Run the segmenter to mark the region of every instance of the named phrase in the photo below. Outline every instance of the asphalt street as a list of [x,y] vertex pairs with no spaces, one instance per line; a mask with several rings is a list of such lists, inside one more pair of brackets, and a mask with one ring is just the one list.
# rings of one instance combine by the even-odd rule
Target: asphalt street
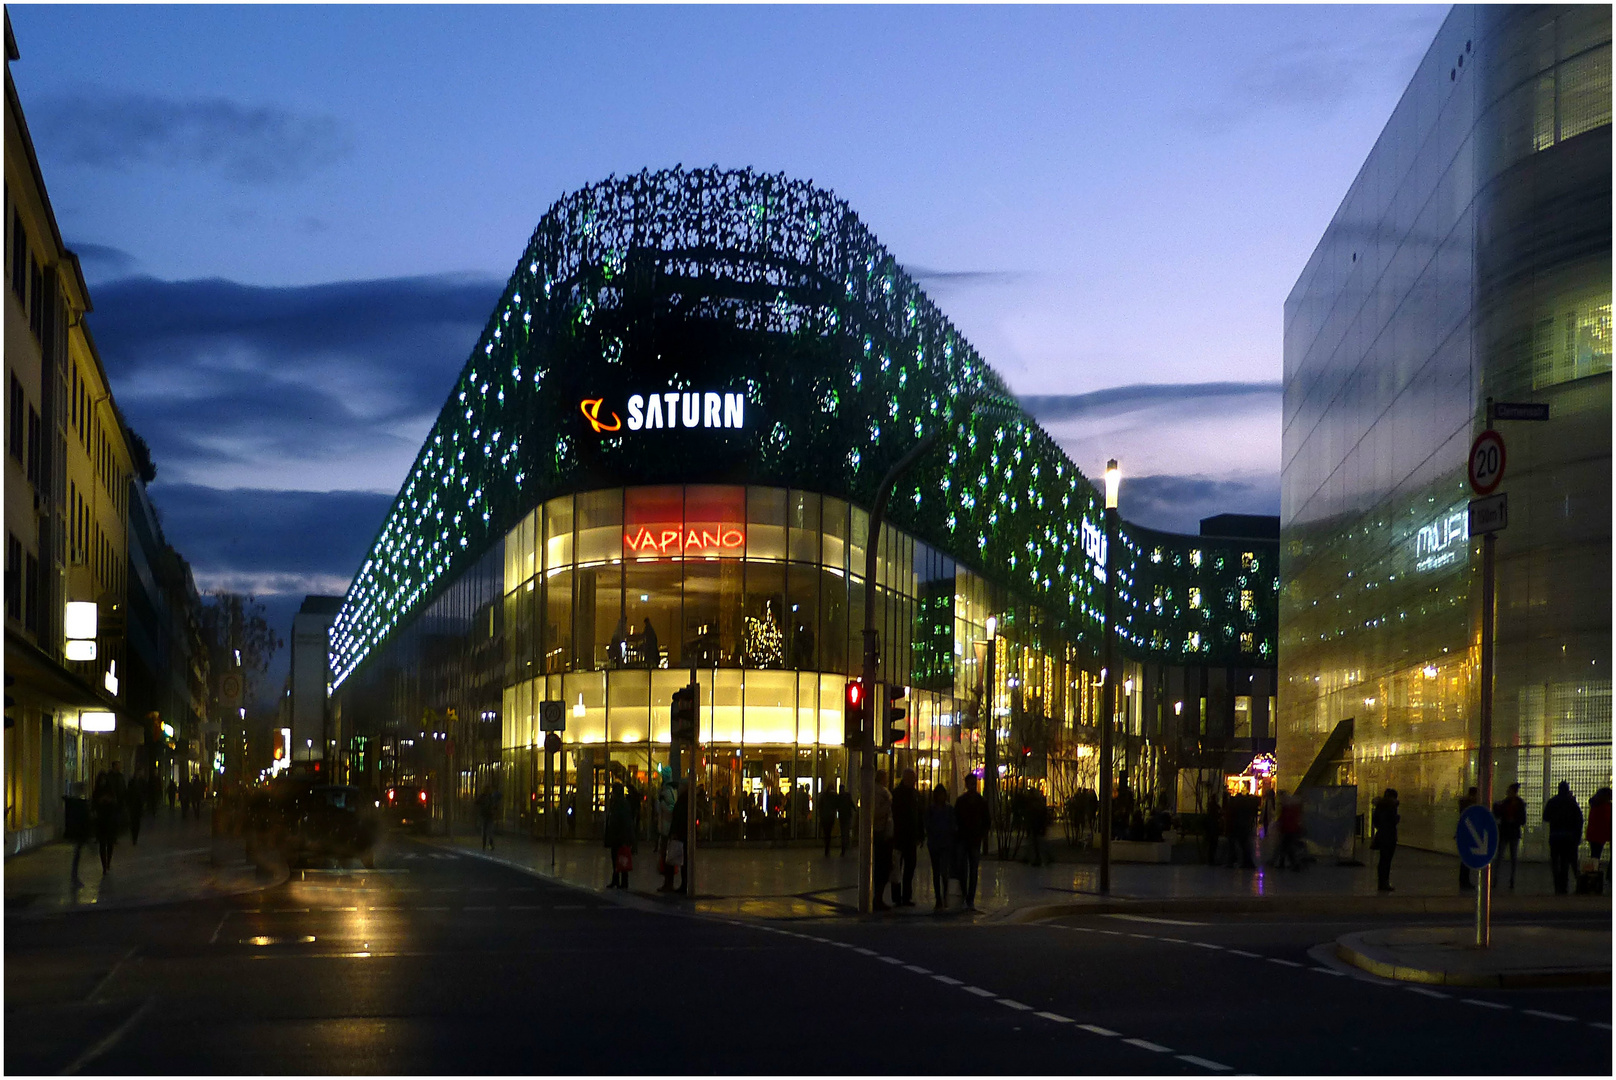
[[687,916],[673,903],[624,905],[421,841],[392,836],[374,871],[314,869],[255,895],[146,909],[7,918],[5,1070],[10,1073],[1188,1073],[1610,1073],[1612,1058],[1610,989],[1464,991],[1391,984],[1343,967],[1319,946],[1373,921],[1231,915],[1200,917],[1095,916],[1042,925],[971,924],[955,919],[858,923],[848,918],[766,922]]

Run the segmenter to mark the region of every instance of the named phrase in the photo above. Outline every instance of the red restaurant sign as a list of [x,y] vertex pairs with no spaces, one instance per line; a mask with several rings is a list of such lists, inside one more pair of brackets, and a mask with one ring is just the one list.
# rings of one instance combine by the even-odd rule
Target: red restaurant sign
[[728,525],[709,527],[692,526],[684,528],[675,525],[657,526],[640,526],[633,534],[625,532],[624,542],[628,550],[641,557],[664,555],[710,556],[724,555],[739,556],[745,548],[745,534],[741,528]]

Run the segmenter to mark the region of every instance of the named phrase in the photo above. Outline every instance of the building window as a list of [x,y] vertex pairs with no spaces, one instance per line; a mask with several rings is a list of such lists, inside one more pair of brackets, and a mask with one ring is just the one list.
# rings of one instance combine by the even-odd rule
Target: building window
[[22,386],[13,373],[10,378],[9,390],[8,435],[8,451],[20,464],[24,458],[24,448],[26,400]]
[[28,410],[27,421],[26,473],[28,481],[37,488],[40,484],[41,464],[41,427],[39,413],[30,406]]
[[14,212],[13,224],[12,273],[12,288],[20,303],[26,305],[27,295],[27,276],[28,248],[20,212]]
[[1192,609],[1200,609],[1202,606],[1202,590],[1198,587],[1192,587],[1188,588],[1189,606]]
[[1247,653],[1252,652],[1255,647],[1255,637],[1253,632],[1241,632],[1239,636],[1240,650]]
[[30,328],[37,342],[43,340],[44,305],[43,300],[43,273],[37,261],[30,254],[29,259],[29,278],[30,294],[28,304]]
[[22,550],[20,540],[14,535],[8,533],[4,568],[5,582],[5,604],[7,617],[15,620],[22,618]]
[[1239,605],[1241,611],[1252,611],[1254,607],[1254,590],[1245,589],[1240,591],[1240,598]]
[[24,624],[26,629],[37,633],[39,626],[40,604],[38,559],[30,553],[25,559],[24,594]]

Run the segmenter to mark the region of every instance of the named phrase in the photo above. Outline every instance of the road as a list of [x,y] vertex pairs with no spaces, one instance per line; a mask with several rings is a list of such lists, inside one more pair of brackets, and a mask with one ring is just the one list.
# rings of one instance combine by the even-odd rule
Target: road
[[7,921],[5,1071],[12,1073],[1061,1073],[1610,1073],[1610,989],[1467,991],[1420,989],[1342,973],[1316,945],[1373,922],[1234,915],[1175,918],[1096,916],[1056,925],[971,925],[955,920],[745,922],[687,916],[643,900],[630,907],[403,836],[391,837],[375,871],[304,870],[274,889],[227,900]]

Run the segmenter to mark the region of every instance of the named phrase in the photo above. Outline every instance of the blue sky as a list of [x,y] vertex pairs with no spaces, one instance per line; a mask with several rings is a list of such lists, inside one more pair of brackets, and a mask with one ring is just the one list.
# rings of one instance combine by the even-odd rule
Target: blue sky
[[89,319],[125,415],[152,446],[160,474],[151,489],[175,545],[192,558],[201,587],[234,587],[287,598],[344,588],[536,221],[563,192],[608,175],[673,164],[746,166],[810,179],[844,197],[1037,413],[1085,471],[1123,460],[1125,517],[1181,532],[1220,510],[1277,513],[1282,303],[1447,11],[1432,6],[1180,7],[138,7],[10,6],[22,59],[12,67],[65,239],[82,254],[97,310]]

